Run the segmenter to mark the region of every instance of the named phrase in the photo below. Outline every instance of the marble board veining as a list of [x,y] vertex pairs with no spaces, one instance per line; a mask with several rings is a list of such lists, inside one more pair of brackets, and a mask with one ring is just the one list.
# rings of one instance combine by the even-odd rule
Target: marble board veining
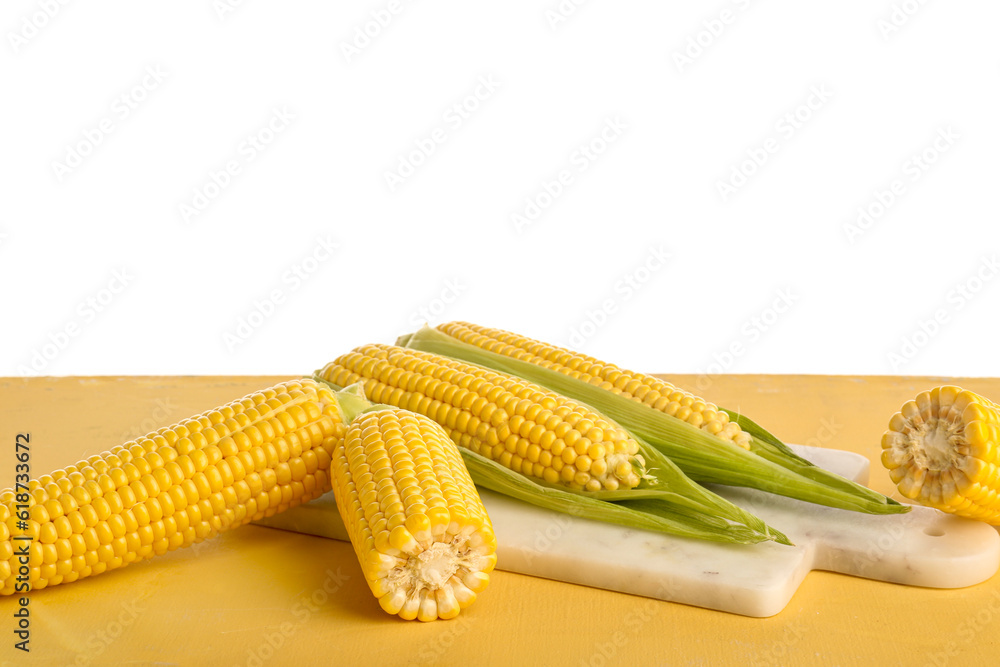
[[[728,545],[675,537],[572,517],[542,509],[487,491],[480,492],[498,538],[498,569],[756,617],[774,616],[786,606],[809,570],[825,570],[901,584],[939,588],[961,588],[990,579],[1000,565],[1000,534],[990,526],[917,506],[907,514],[877,516],[828,508],[749,489],[713,485],[715,491],[785,533],[796,546],[767,543],[752,545]],[[343,540],[348,540],[331,492],[311,502],[255,524]],[[868,459],[850,452],[792,445],[798,453],[818,465],[862,484],[868,482]]]

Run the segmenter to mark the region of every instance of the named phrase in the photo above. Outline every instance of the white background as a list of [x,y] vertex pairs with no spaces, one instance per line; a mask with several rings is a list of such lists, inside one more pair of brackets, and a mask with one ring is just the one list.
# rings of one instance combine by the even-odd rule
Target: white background
[[[388,16],[389,2],[339,3],[301,2],[71,3],[6,1],[0,17],[0,307],[3,317],[0,375],[307,373],[358,344],[389,341],[423,321],[464,319],[567,345],[631,368],[654,372],[1000,375],[997,317],[1000,288],[989,263],[1000,245],[996,206],[1000,60],[997,2],[701,2],[587,2],[562,17],[557,3],[403,2]],[[398,179],[401,161],[420,164]],[[859,226],[859,207],[877,214]],[[240,173],[220,177],[231,160]]]

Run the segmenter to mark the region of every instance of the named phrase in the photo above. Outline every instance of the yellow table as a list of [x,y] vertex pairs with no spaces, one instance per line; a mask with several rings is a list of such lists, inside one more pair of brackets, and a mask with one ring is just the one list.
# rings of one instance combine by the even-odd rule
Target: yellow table
[[[14,650],[15,600],[0,600],[0,663],[7,665],[119,665],[123,664],[236,665],[672,665],[995,665],[1000,652],[1000,577],[965,590],[918,589],[824,572],[810,573],[785,611],[770,619],[754,619],[499,571],[477,603],[453,621],[426,624],[402,622],[383,613],[367,589],[349,544],[249,525],[205,543],[86,580],[31,594],[31,654]],[[128,377],[0,379],[4,451],[0,456],[0,488],[13,485],[15,434],[31,432],[33,477],[52,471],[139,435],[288,378],[285,377]],[[1000,379],[792,376],[714,376],[705,398],[748,414],[787,441],[853,450],[872,460],[871,486],[890,495],[894,489],[878,461],[880,437],[891,414],[918,391],[949,382],[1000,399]],[[672,376],[680,386],[698,386],[693,376]]]

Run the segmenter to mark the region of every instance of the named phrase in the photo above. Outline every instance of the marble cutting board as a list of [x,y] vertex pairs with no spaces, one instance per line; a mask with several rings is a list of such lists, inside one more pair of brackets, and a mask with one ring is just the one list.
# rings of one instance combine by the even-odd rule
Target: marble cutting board
[[[675,537],[576,518],[546,510],[487,491],[481,493],[498,537],[498,569],[756,617],[774,616],[786,606],[808,571],[819,569],[901,584],[940,588],[961,588],[990,579],[1000,565],[1000,534],[990,526],[917,506],[908,514],[876,516],[828,508],[748,489],[713,485],[712,489],[785,533],[796,546],[774,544],[726,545]],[[343,540],[348,540],[331,492],[307,504],[255,524]],[[869,460],[852,452],[792,445],[798,453],[814,463],[862,484],[868,482]]]

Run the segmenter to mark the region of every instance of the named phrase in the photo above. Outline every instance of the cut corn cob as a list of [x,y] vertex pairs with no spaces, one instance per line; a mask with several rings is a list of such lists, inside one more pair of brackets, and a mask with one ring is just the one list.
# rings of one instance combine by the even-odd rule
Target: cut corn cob
[[656,377],[622,369],[609,363],[506,331],[482,327],[464,322],[452,322],[437,326],[438,330],[468,344],[502,355],[548,368],[638,402],[688,423],[722,439],[730,441],[747,450],[752,437],[715,405]]
[[981,396],[956,386],[942,386],[921,393],[913,400],[907,401],[891,419],[882,440],[882,462],[902,496],[953,514],[1000,525],[1000,453],[1000,406]]
[[[655,498],[669,506],[669,519],[675,521],[678,534],[724,541],[749,542],[772,539],[786,543],[788,539],[751,514],[691,481],[664,456],[633,438],[630,433],[591,408],[531,383],[498,372],[421,351],[385,345],[366,345],[342,356],[318,371],[315,377],[340,387],[361,383],[369,399],[424,414],[442,426],[455,443],[533,480],[580,493],[589,493],[606,500]],[[656,467],[656,478],[644,470],[647,462]]]
[[13,536],[30,535],[29,579],[32,590],[49,587],[109,571],[213,537],[222,532],[315,498],[330,490],[329,467],[334,446],[342,440],[345,429],[331,389],[310,379],[282,383],[94,456],[29,482],[26,490],[8,489],[0,493],[0,595],[14,593],[19,562],[13,552],[24,543],[12,541]]
[[[650,406],[643,400],[649,398],[653,389],[644,390],[636,373],[624,386],[628,393],[615,392],[615,383],[622,380],[612,372],[599,382],[585,380],[580,369],[593,379],[600,376],[599,370],[610,366],[556,347],[497,330],[478,328],[459,323],[441,327],[457,331],[474,331],[464,342],[438,329],[424,327],[416,333],[400,337],[398,344],[479,365],[531,381],[595,408],[667,457],[696,482],[749,487],[827,506],[876,514],[901,513],[910,509],[876,492],[814,465],[746,417],[701,401],[691,402],[704,415],[708,409],[711,419],[697,418],[690,424],[686,411],[671,415],[657,408],[657,403],[663,406],[662,395]],[[716,415],[727,415],[729,421],[717,435],[710,432],[717,427],[703,428],[706,424],[720,424],[724,418]],[[553,365],[543,354],[559,362]],[[733,438],[720,437],[728,431]],[[504,341],[520,341],[518,346]]]
[[363,412],[351,421],[344,440],[334,450],[332,468],[334,494],[340,512],[370,588],[384,610],[407,620],[427,621],[454,618],[484,590],[496,561],[496,541],[490,521],[456,446],[438,425],[424,416],[394,407],[380,406],[375,411]]

